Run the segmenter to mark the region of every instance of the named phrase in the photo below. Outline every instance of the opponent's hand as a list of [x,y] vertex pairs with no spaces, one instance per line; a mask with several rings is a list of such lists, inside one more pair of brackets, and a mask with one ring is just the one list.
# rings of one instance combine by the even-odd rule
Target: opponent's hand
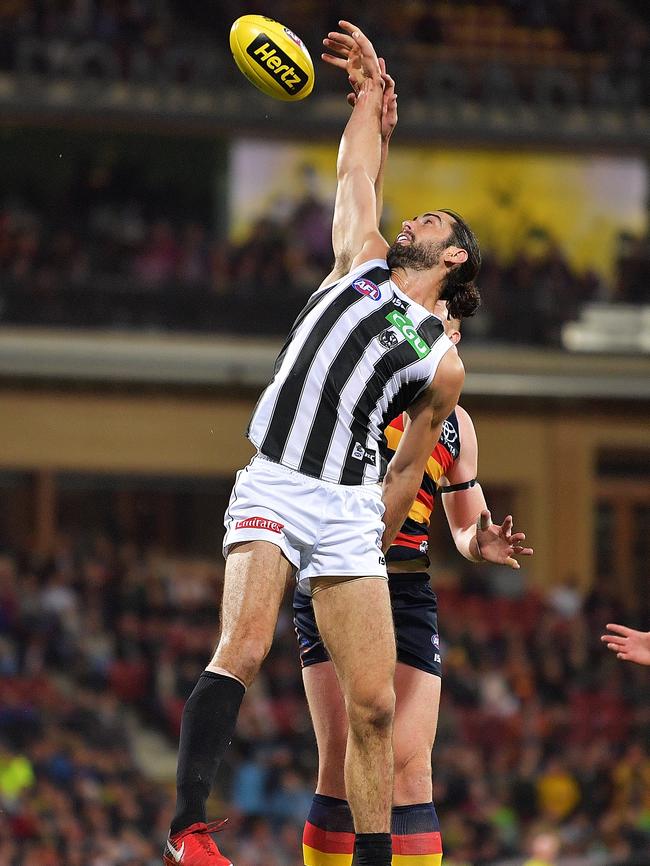
[[642,632],[617,624],[607,624],[606,628],[614,634],[609,633],[601,636],[601,641],[606,644],[608,649],[616,653],[618,659],[635,662],[644,665],[650,665],[650,632]]
[[[378,58],[384,84],[384,88],[382,109],[381,132],[382,139],[387,142],[390,138],[394,130],[398,119],[397,106],[397,95],[395,91],[395,81],[387,72],[384,58]],[[358,91],[358,86],[354,79],[349,78],[349,82],[353,90],[347,97],[348,102],[352,108],[356,103],[356,99]]]
[[520,569],[520,563],[513,557],[518,556],[533,556],[533,549],[521,546],[526,537],[523,532],[513,533],[513,518],[509,514],[500,526],[492,523],[490,512],[486,509],[480,513],[477,523],[476,540],[479,553],[483,561],[504,565],[514,569]]
[[354,83],[355,90],[362,84],[364,80],[370,78],[379,83],[382,83],[382,74],[377,55],[371,42],[359,28],[349,22],[342,20],[338,22],[344,32],[331,31],[323,42],[329,53],[324,53],[320,56],[326,63],[346,71],[349,77]]

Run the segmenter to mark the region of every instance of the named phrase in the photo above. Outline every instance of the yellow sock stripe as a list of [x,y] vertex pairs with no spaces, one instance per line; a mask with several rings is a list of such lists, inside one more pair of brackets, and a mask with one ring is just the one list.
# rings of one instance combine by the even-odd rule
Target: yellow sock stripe
[[303,852],[304,866],[351,866],[352,860],[352,854],[322,852],[303,843]]
[[442,852],[435,854],[405,855],[393,854],[392,861],[392,866],[441,866],[442,860]]

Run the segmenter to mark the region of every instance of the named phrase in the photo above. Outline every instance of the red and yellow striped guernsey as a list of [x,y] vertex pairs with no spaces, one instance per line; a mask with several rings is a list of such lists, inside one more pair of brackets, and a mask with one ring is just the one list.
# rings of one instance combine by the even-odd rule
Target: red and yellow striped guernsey
[[[394,541],[387,555],[387,561],[401,561],[419,558],[428,558],[428,533],[430,518],[434,505],[438,481],[449,469],[460,454],[460,436],[457,417],[454,410],[444,422],[440,438],[428,460],[420,489],[405,521]],[[390,423],[384,432],[386,440],[386,457],[390,461],[404,432],[404,420],[401,414]]]

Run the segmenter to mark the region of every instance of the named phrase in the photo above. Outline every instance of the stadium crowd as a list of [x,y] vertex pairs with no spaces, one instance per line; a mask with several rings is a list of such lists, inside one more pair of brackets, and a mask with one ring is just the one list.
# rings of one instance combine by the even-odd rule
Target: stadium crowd
[[[137,730],[155,728],[175,746],[182,706],[214,645],[223,564],[118,542],[99,536],[62,536],[48,556],[6,549],[0,558],[0,857],[3,866],[143,866],[157,864],[171,809],[173,781],[157,782],[139,770]],[[604,622],[631,619],[614,601],[614,592],[595,592],[583,600],[571,579],[540,596],[495,572],[439,562],[434,582],[439,596],[444,667],[443,698],[434,762],[435,798],[441,818],[447,866],[484,866],[513,858],[521,864],[531,835],[544,830],[557,836],[563,856],[588,856],[593,864],[647,864],[650,853],[650,727],[646,670],[618,662],[598,641]],[[219,844],[238,866],[300,866],[300,833],[315,783],[315,748],[302,688],[290,610],[285,604],[278,625],[276,643],[255,685],[249,690],[210,814],[232,818]]]
[[[151,328],[215,332],[229,330],[276,335],[284,334],[307,298],[331,267],[329,209],[320,201],[308,197],[296,202],[285,215],[260,218],[240,243],[212,239],[208,228],[199,221],[147,218],[133,203],[74,210],[75,220],[53,226],[37,210],[15,202],[0,206],[0,322],[11,324],[85,326],[121,328]],[[594,299],[642,303],[647,294],[650,265],[650,238],[621,234],[616,276],[612,285],[606,285],[595,272],[576,273],[557,244],[543,229],[531,229],[528,237],[534,255],[523,249],[511,262],[500,262],[486,250],[480,277],[483,309],[474,326],[475,338],[531,344],[559,344],[561,324],[576,317],[583,303]],[[259,313],[254,318],[247,315],[251,303]]]
[[[617,99],[629,104],[649,103],[648,74],[650,43],[641,2],[614,0],[532,0],[493,0],[489,3],[410,2],[399,7],[384,0],[354,8],[356,22],[371,34],[389,33],[400,54],[452,64],[454,80],[467,95],[489,100],[498,81],[499,99],[510,97],[537,98],[529,70],[553,70],[555,85],[559,69],[565,77],[559,85],[565,99],[613,104]],[[162,81],[166,73],[177,83],[216,81],[241,86],[230,64],[224,38],[235,18],[247,11],[238,0],[227,0],[207,6],[200,0],[51,0],[11,0],[0,8],[0,68],[53,76],[82,73],[137,80]],[[349,5],[336,0],[327,3],[310,0],[259,0],[254,10],[289,24],[313,48],[339,19],[351,16]],[[440,86],[437,70],[429,77],[419,64],[399,65],[400,75],[412,96],[431,94]],[[485,89],[483,82],[486,63],[501,70]],[[74,61],[71,55],[81,44],[91,50]],[[60,51],[61,45],[72,46],[72,52]],[[390,45],[382,48],[392,61]],[[196,59],[201,48],[206,49],[199,63]]]

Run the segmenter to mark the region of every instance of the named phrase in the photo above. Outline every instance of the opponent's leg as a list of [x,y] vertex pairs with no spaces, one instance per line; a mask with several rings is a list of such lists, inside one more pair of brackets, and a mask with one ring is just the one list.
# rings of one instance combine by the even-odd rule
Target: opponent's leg
[[305,866],[328,866],[332,863],[331,855],[337,855],[337,866],[349,866],[354,852],[354,824],[345,789],[344,768],[348,730],[348,725],[344,701],[334,666],[330,660],[304,667],[303,681],[317,742],[319,761],[317,790],[303,832],[303,854]]
[[431,755],[436,732],[441,685],[440,677],[408,665],[398,662],[395,675],[396,707],[394,730],[394,803],[392,819],[392,834],[393,855],[398,855],[401,866],[408,866],[408,862],[422,863],[422,857],[426,855],[429,866],[439,866],[442,859],[442,846],[439,822],[432,798]]
[[[439,862],[442,855],[440,828],[436,811],[432,801],[431,754],[436,732],[440,694],[440,677],[398,662],[395,674],[396,705],[393,738],[395,774],[392,819],[393,855],[400,855],[402,866],[406,866],[403,857],[431,857],[431,866]],[[303,833],[303,848],[306,866],[326,866],[329,854],[352,854],[352,819],[346,803],[343,771],[347,734],[347,721],[343,699],[336,673],[330,661],[304,667],[303,680],[316,736],[319,754],[319,771],[317,792]]]
[[346,799],[344,767],[348,734],[348,723],[344,699],[333,663],[326,661],[303,668],[303,682],[317,744],[319,761],[316,793],[335,798]]
[[246,687],[251,683],[270,647],[286,582],[292,568],[278,547],[268,542],[254,541],[236,545],[227,557],[221,615],[221,636],[213,658],[200,678],[183,711],[177,770],[177,804],[171,830],[173,836],[193,824],[205,822],[205,807],[218,767],[233,734],[239,709]]
[[345,782],[348,800],[353,814],[356,834],[355,851],[359,865],[390,863],[390,821],[393,776],[392,731],[395,701],[393,682],[395,667],[395,640],[387,581],[380,578],[369,578],[327,584],[319,578],[319,587],[325,586],[314,594],[313,603],[318,627],[335,667],[344,697],[349,726],[345,763]]

